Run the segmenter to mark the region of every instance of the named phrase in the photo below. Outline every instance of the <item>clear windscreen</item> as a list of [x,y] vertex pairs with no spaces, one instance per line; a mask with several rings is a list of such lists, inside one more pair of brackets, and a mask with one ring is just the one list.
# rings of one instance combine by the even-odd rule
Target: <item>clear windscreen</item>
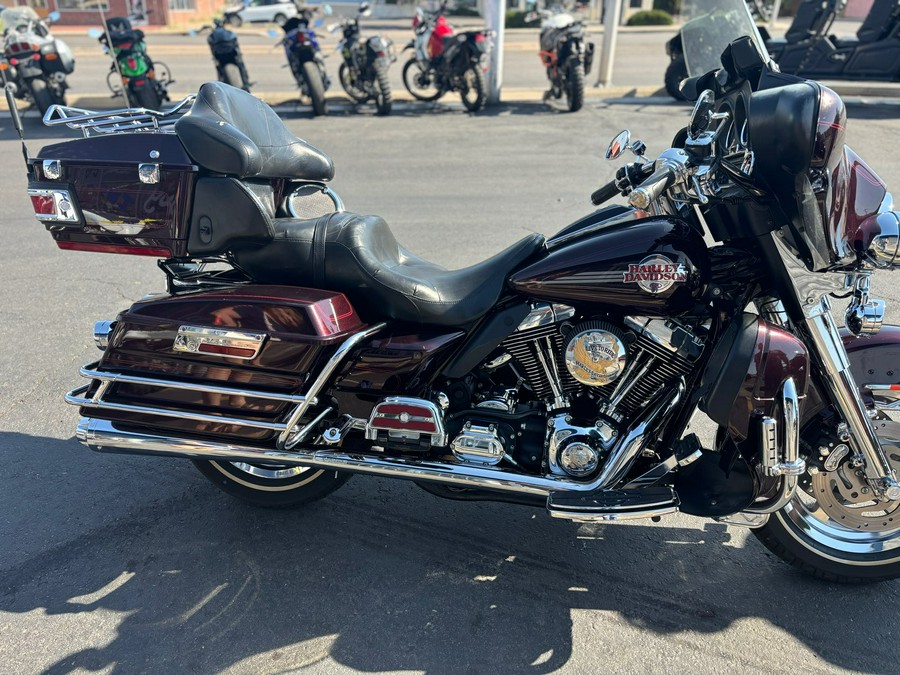
[[26,25],[32,21],[38,21],[39,17],[32,8],[25,6],[4,9],[0,14],[0,22],[4,28],[14,28]]
[[682,43],[688,74],[691,78],[721,67],[721,54],[730,43],[742,36],[750,36],[756,43],[761,53],[765,55],[767,51],[750,13],[748,6],[744,0],[683,0],[681,8],[682,28]]

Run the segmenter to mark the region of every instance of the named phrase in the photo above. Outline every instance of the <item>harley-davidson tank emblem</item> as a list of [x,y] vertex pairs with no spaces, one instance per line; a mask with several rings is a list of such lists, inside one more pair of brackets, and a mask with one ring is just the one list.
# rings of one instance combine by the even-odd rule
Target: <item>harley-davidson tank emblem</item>
[[637,283],[640,288],[650,293],[657,294],[664,292],[670,288],[676,283],[683,283],[687,281],[688,272],[682,263],[677,263],[663,255],[653,255],[645,258],[639,263],[629,265],[623,276],[624,283]]
[[565,364],[569,372],[578,382],[590,386],[601,386],[609,383],[618,378],[625,366],[627,355],[627,349],[620,339],[611,332],[597,329],[588,329],[577,334],[568,343],[565,354]]

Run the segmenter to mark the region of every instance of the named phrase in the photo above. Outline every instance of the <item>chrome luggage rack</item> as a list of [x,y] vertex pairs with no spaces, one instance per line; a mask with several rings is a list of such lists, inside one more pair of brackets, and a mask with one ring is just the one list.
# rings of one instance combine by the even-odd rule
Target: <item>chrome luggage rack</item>
[[43,117],[43,123],[47,126],[65,125],[73,129],[81,130],[86,138],[93,134],[111,134],[141,132],[160,133],[173,132],[172,126],[188,110],[195,99],[195,95],[191,94],[167,110],[159,111],[142,108],[127,108],[105,111],[96,111],[60,105],[52,105]]

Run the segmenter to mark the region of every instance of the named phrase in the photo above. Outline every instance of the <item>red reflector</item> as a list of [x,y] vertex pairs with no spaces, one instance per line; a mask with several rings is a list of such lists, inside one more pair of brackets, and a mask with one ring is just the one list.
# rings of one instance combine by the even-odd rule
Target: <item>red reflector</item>
[[10,64],[14,66],[18,65],[18,59],[14,58],[10,58],[9,61]]
[[55,215],[55,209],[54,200],[52,195],[32,195],[30,198],[33,205],[35,215]]
[[57,241],[58,248],[65,250],[74,250],[94,252],[113,253],[132,255],[137,255],[159,257],[167,258],[172,257],[172,252],[168,249],[160,247],[148,247],[106,244],[82,242],[61,241]]
[[135,83],[137,85],[144,85],[146,82],[146,80],[136,80]]
[[434,417],[434,413],[427,407],[410,404],[395,404],[381,403],[377,406],[369,425],[375,428],[398,431],[413,431],[433,434],[439,431],[438,424]]
[[41,59],[41,55],[38,53],[34,53],[31,58],[36,61],[40,60]]
[[239,357],[244,358],[251,358],[256,355],[256,350],[252,349],[228,346],[205,343],[201,343],[198,347],[198,352],[205,353]]
[[485,36],[484,35],[479,33],[480,34],[476,34],[475,38],[475,42],[482,42],[485,40]]
[[127,60],[127,64],[130,69],[135,69],[137,66],[136,60],[133,58],[128,58]]

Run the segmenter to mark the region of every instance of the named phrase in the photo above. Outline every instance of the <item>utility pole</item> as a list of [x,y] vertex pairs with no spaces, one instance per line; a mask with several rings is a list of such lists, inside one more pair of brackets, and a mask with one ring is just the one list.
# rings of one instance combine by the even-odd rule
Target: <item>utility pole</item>
[[611,87],[617,33],[621,14],[622,0],[605,0],[603,41],[597,81],[594,86]]
[[503,54],[506,7],[506,0],[487,0],[484,2],[486,23],[494,35],[492,47],[489,54],[488,87],[487,105],[496,105],[500,103],[502,84]]

